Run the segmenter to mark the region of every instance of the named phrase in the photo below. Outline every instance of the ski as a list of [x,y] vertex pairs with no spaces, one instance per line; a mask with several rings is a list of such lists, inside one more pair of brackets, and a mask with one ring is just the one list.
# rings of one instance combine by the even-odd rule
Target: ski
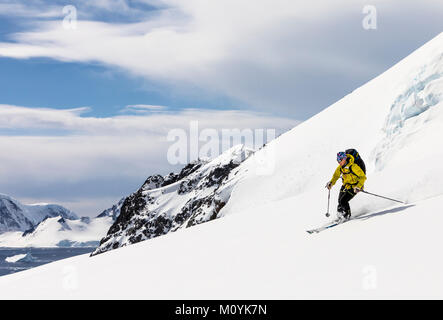
[[325,230],[329,229],[347,222],[352,220],[352,218],[348,220],[345,220],[337,219],[325,225],[314,229],[308,230],[306,231],[310,234],[318,233]]

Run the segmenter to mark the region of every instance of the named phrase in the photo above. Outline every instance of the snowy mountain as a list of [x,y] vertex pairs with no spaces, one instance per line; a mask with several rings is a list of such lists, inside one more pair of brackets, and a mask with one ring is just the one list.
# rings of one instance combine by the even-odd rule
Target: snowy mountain
[[113,223],[112,217],[104,217],[91,219],[84,217],[81,219],[72,220],[59,216],[56,217],[46,218],[35,227],[24,232],[9,232],[0,234],[0,247],[96,247],[99,243],[100,238],[104,235]]
[[[443,260],[439,254],[443,240],[441,209],[443,205],[443,150],[437,142],[443,135],[443,33],[393,67],[315,116],[276,139],[234,168],[222,183],[195,190],[201,180],[187,179],[210,163],[203,164],[183,180],[191,183],[175,182],[162,188],[160,179],[157,189],[139,190],[124,201],[120,216],[100,248],[105,250],[129,243],[128,238],[149,238],[157,230],[162,231],[192,223],[194,217],[202,221],[215,215],[219,219],[177,232],[91,257],[84,255],[0,278],[0,298],[50,298],[201,299],[255,299],[426,298],[443,298]],[[311,236],[305,231],[326,222],[327,191],[323,188],[337,166],[335,154],[350,147],[357,148],[366,163],[368,179],[364,187],[368,191],[405,201],[408,205],[400,205],[365,194],[359,194],[350,202],[354,220]],[[169,193],[174,200],[186,196],[180,208],[193,208],[192,203],[205,198],[207,188],[214,196],[211,205],[200,207],[198,211],[166,210],[163,216],[159,206],[171,203],[165,199]],[[334,215],[338,191],[337,185],[331,192],[331,210]],[[67,276],[65,270],[74,270],[68,275],[78,281],[68,287],[61,286]],[[261,170],[259,158],[274,165],[271,171]],[[136,217],[157,217],[164,217],[152,229],[149,220]],[[227,204],[217,209],[217,197]],[[192,194],[203,192],[201,198],[191,199]]]
[[100,214],[96,218],[111,217],[114,222],[120,214],[121,208],[126,198],[124,197],[116,204],[112,206],[112,207],[105,210]]
[[0,233],[11,231],[25,231],[37,225],[47,217],[55,217],[60,216],[67,219],[78,219],[77,215],[69,210],[61,206],[53,204],[45,204],[23,205],[18,201],[6,195],[0,194]]
[[254,152],[239,144],[212,160],[204,160],[200,159],[189,164],[181,170],[178,174],[172,173],[164,177],[160,175],[153,175],[148,178],[139,190],[104,212],[99,216],[113,216],[119,213],[118,217],[108,232],[107,236],[102,239],[98,248],[94,251],[93,255],[152,238],[215,219],[224,205],[228,202],[232,189],[236,182],[236,168]]
[[103,214],[96,218],[92,219],[85,217],[79,218],[76,214],[65,208],[59,205],[51,204],[39,204],[23,205],[18,201],[6,195],[0,195],[0,247],[94,247],[98,246],[100,240],[106,233],[115,220],[118,215],[118,211],[111,211],[109,215]]

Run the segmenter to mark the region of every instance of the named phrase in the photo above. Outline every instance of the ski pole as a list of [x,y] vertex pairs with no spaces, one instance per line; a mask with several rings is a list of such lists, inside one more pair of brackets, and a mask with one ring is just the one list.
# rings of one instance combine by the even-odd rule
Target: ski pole
[[328,191],[328,203],[326,217],[329,217],[330,216],[329,212],[330,198],[330,188]]
[[371,195],[382,198],[393,201],[404,204],[406,204],[406,202],[401,201],[390,198],[375,194],[368,192],[364,190],[361,190],[361,192]]

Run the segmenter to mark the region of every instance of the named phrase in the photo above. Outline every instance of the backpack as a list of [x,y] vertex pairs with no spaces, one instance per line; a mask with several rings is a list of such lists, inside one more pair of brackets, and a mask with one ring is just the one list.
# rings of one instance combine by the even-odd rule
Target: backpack
[[353,149],[348,149],[344,152],[347,154],[349,154],[353,156],[354,158],[354,163],[358,165],[366,175],[366,169],[365,164],[363,160],[357,150]]

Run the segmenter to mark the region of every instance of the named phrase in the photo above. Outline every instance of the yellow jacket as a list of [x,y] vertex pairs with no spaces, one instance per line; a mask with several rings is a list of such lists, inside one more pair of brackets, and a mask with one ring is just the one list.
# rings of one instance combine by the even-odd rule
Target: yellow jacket
[[354,163],[354,158],[351,154],[347,154],[348,160],[347,164],[343,168],[339,165],[335,171],[330,184],[334,185],[340,177],[342,177],[343,183],[346,189],[356,188],[362,189],[367,178],[363,171],[358,165]]

